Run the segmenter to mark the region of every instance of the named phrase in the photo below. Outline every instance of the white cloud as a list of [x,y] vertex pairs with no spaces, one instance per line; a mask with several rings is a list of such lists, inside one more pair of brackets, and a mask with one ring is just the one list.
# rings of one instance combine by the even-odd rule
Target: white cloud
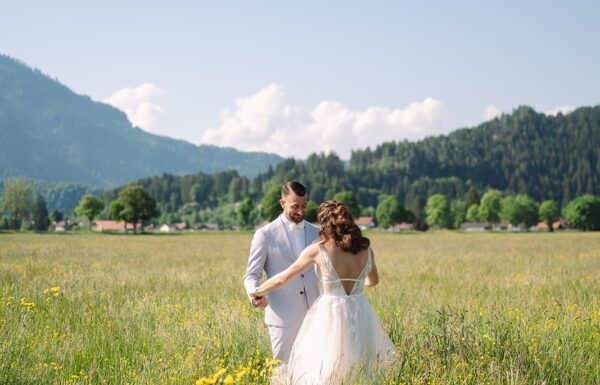
[[557,113],[563,113],[561,114],[565,115],[571,112],[575,109],[575,107],[568,105],[561,105],[563,106],[558,106],[544,113],[549,116],[555,116],[559,114]]
[[385,107],[373,106],[361,111],[353,111],[339,102],[326,100],[321,102],[308,113],[299,107],[286,104],[284,88],[276,84],[270,84],[254,95],[237,99],[233,110],[224,110],[221,114],[221,127],[205,130],[201,142],[221,146],[230,146],[246,151],[265,151],[298,158],[306,158],[310,153],[334,151],[344,159],[349,159],[351,149],[372,147],[385,141],[409,139],[414,140],[447,132],[447,114],[441,102],[432,98],[427,98],[422,101],[412,103],[405,108],[392,109]]
[[113,93],[108,99],[103,101],[123,111],[133,125],[150,132],[160,134],[167,134],[163,124],[165,112],[161,106],[153,102],[154,98],[164,95],[165,92],[157,86],[151,83],[145,83],[136,87],[126,87]]
[[499,108],[492,104],[491,103],[486,109],[483,115],[484,122],[485,121],[487,121],[492,120],[497,117],[501,115],[501,112]]

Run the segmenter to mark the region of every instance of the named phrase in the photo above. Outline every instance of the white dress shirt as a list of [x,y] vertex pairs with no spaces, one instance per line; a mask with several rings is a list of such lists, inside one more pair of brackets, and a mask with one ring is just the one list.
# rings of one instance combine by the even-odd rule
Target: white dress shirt
[[297,224],[293,222],[284,215],[286,214],[281,214],[282,219],[286,233],[290,242],[295,255],[294,254],[295,260],[299,256],[306,246],[305,229],[304,230],[305,225],[304,220]]

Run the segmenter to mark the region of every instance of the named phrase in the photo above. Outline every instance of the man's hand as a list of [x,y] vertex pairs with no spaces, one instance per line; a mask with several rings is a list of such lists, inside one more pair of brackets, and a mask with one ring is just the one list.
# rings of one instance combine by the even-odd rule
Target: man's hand
[[251,293],[250,296],[251,296],[252,304],[254,307],[258,307],[265,308],[268,304],[268,300],[266,296],[259,296],[253,293]]

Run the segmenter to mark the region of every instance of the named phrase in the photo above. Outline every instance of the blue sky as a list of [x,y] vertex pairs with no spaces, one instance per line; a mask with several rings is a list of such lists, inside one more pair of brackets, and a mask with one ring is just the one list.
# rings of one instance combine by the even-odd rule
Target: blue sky
[[363,148],[390,140],[416,140],[476,124],[526,103],[545,113],[567,112],[577,106],[600,104],[600,1],[461,1],[449,2],[355,1],[253,2],[249,1],[187,2],[112,1],[92,2],[54,0],[44,2],[22,1],[0,1],[0,52],[19,59],[58,80],[76,92],[113,105],[125,111],[133,123],[150,132],[195,142],[270,152],[301,158],[314,151],[334,151],[347,159],[352,148]]

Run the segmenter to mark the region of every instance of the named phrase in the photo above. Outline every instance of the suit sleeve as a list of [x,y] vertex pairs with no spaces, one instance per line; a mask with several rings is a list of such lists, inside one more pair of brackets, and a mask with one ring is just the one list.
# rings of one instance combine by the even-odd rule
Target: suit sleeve
[[255,233],[251,243],[249,256],[245,274],[244,277],[244,285],[247,293],[253,292],[255,288],[259,286],[261,277],[264,269],[268,253],[267,243],[263,231],[259,230],[255,232]]

